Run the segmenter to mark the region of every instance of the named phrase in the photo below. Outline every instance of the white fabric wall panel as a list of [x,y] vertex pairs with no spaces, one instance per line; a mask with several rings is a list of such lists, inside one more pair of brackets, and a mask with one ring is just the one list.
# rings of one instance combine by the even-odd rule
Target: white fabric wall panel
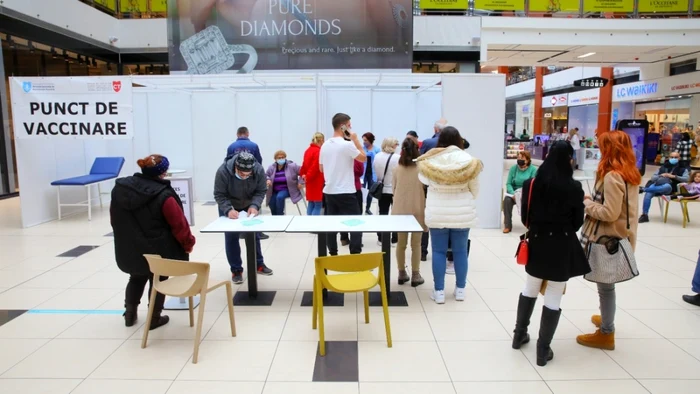
[[[21,201],[22,222],[24,227],[28,227],[44,223],[57,217],[56,196],[56,189],[48,185],[56,178],[59,169],[55,160],[54,145],[52,141],[46,140],[42,141],[26,139],[16,139],[15,144],[17,152],[17,166],[19,178],[19,185],[22,190]],[[69,161],[68,166],[73,166],[76,164]],[[79,159],[82,160],[82,153]]]
[[192,122],[194,169],[193,178],[194,200],[213,200],[213,193],[215,174],[226,156],[227,147],[236,139],[237,122],[235,118],[236,94],[232,92],[197,92],[192,95]]
[[[280,92],[281,98],[281,149],[285,150],[289,159],[301,165],[303,161],[303,155],[310,143],[313,135],[316,131],[317,106],[316,103],[316,89],[312,90],[306,90],[284,91]],[[267,158],[263,158],[267,164]],[[269,158],[271,163],[272,157]]]
[[265,168],[272,163],[274,152],[280,149],[282,144],[281,129],[281,119],[282,113],[280,105],[280,93],[277,91],[255,91],[251,92],[237,92],[236,121],[238,122],[232,127],[233,137],[232,141],[235,140],[235,130],[241,126],[246,126],[250,132],[250,139],[259,145]]
[[417,98],[415,115],[417,128],[415,130],[418,134],[421,141],[432,137],[435,123],[437,121],[442,117],[442,108],[441,104],[442,100],[442,93],[441,89],[435,89],[422,92],[417,94]]
[[372,107],[370,90],[360,90],[328,89],[326,92],[326,101],[324,121],[321,125],[321,131],[328,138],[333,135],[332,118],[336,113],[344,113],[350,116],[353,130],[360,136],[366,132],[372,131],[372,117],[371,113]]
[[147,98],[149,147],[150,151],[145,154],[157,153],[168,157],[172,169],[180,169],[185,170],[191,174],[193,169],[193,160],[192,141],[193,141],[191,116],[192,112],[191,103],[191,96],[187,94],[175,94],[169,92],[165,93],[149,93]]
[[142,92],[133,92],[133,101],[134,137],[130,142],[132,146],[132,160],[126,160],[122,174],[127,175],[131,175],[140,170],[136,164],[137,160],[151,154],[149,132],[149,122],[148,93]]
[[407,132],[416,128],[416,118],[415,114],[416,100],[416,95],[411,89],[393,92],[385,91],[372,91],[372,125],[371,130],[376,138],[375,145],[381,148],[381,144],[384,139],[388,137],[395,137],[401,144]]
[[[484,170],[480,176],[480,193],[477,199],[477,211],[480,228],[500,228],[501,191],[503,183],[503,134],[505,118],[505,75],[481,74],[444,74],[442,84],[442,113],[451,125],[457,128],[464,137],[469,140],[471,146],[468,151],[483,162]],[[467,92],[479,92],[479,94],[471,94]]]

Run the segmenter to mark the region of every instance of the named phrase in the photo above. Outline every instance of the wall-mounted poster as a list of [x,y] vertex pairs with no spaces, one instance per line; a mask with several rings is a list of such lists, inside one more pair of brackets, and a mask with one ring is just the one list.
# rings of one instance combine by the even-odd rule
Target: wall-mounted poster
[[172,73],[205,74],[234,73],[249,73],[254,70],[319,69],[410,69],[412,65],[413,31],[412,0],[358,0],[350,1],[326,0],[169,0],[168,9],[170,68]]
[[466,10],[468,7],[468,0],[420,0],[419,5],[420,9],[441,9],[462,10]]
[[568,13],[573,12],[578,12],[580,9],[580,0],[530,0],[529,5],[529,11],[542,12],[564,12]]

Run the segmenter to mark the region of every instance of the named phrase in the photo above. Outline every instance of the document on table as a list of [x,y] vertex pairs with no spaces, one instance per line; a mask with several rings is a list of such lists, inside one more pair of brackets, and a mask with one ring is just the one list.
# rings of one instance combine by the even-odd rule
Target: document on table
[[240,210],[238,219],[243,221],[242,222],[242,226],[252,226],[257,225],[263,223],[263,221],[259,219],[257,219],[257,215],[250,215],[245,211],[241,211]]

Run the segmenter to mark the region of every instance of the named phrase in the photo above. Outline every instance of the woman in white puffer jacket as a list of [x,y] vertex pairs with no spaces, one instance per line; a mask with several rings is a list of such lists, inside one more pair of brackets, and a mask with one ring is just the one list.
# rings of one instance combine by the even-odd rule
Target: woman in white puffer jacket
[[442,305],[445,301],[444,284],[445,280],[448,244],[450,242],[453,255],[456,280],[455,297],[456,301],[464,301],[468,265],[467,246],[470,228],[476,224],[477,216],[475,201],[479,190],[478,177],[483,168],[482,162],[464,151],[464,140],[456,128],[449,126],[440,131],[437,147],[417,159],[420,180],[429,187],[425,212],[425,224],[429,227],[432,247],[432,264],[434,280],[434,288],[431,298],[437,303]]

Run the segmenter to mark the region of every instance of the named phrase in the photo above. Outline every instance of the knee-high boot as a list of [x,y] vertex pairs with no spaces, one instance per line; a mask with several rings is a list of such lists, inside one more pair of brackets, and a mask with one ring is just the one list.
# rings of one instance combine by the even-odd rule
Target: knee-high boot
[[530,323],[530,319],[537,299],[524,296],[525,295],[520,294],[519,299],[517,313],[516,323],[512,345],[512,349],[520,349],[520,347],[530,341],[530,337],[528,333],[528,327]]
[[543,306],[539,335],[537,343],[537,366],[545,366],[547,362],[552,360],[554,355],[550,345],[553,337],[556,331],[561,314],[561,309],[555,311]]

